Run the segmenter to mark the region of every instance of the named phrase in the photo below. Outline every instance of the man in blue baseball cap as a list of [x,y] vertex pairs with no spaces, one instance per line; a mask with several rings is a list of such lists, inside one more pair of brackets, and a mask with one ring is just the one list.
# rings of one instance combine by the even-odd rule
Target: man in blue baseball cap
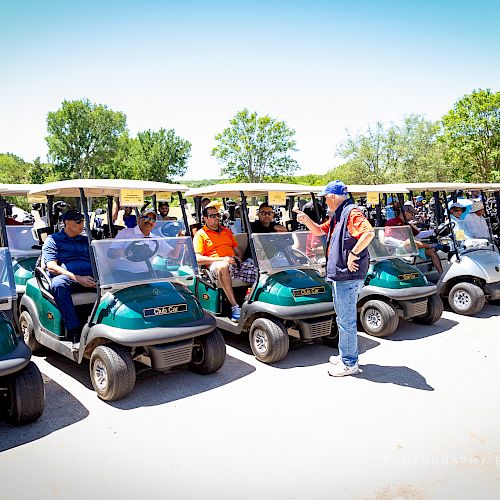
[[329,182],[319,195],[325,197],[329,210],[332,214],[331,219],[320,225],[313,221],[302,211],[294,209],[298,216],[298,221],[306,225],[313,235],[320,236],[327,233],[327,281],[332,282],[333,299],[336,312],[336,317],[339,333],[339,356],[330,356],[330,361],[333,365],[328,371],[331,376],[339,377],[359,373],[358,360],[357,327],[357,300],[369,268],[369,257],[367,248],[374,236],[374,230],[362,212],[349,197],[347,186],[340,180]]

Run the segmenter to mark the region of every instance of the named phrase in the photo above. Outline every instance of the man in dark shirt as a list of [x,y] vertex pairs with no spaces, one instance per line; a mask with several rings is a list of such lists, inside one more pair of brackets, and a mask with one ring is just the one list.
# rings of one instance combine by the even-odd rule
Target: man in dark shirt
[[280,224],[276,224],[273,220],[275,214],[273,208],[266,203],[262,203],[259,207],[259,209],[257,213],[258,219],[251,223],[252,233],[261,233],[282,232],[286,232],[286,228]]
[[49,236],[42,247],[42,261],[52,277],[52,291],[56,303],[64,320],[68,339],[74,343],[78,341],[81,333],[81,324],[76,312],[71,296],[71,292],[80,291],[90,288],[95,288],[96,284],[94,280],[90,259],[88,238],[82,235],[84,216],[76,210],[67,210],[62,217],[64,227],[61,231]]

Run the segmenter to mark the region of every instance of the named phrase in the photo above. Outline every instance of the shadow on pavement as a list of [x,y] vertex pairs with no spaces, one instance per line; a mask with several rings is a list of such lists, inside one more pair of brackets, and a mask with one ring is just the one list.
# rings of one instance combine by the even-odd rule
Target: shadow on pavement
[[364,365],[360,365],[361,372],[353,377],[367,380],[378,383],[385,383],[397,385],[410,388],[428,391],[434,391],[434,388],[428,384],[425,378],[418,372],[405,366],[386,366],[371,364]]
[[12,427],[4,422],[0,422],[0,452],[40,439],[52,433],[82,420],[89,415],[89,411],[72,395],[61,386],[45,375],[43,375],[46,396],[45,401],[45,409],[42,415],[38,420],[31,424],[19,427]]
[[411,322],[401,321],[397,330],[390,336],[386,340],[397,341],[421,339],[442,333],[451,329],[456,326],[459,322],[442,317],[434,325],[422,325]]
[[[500,305],[497,305],[486,302],[484,308],[479,312],[473,315],[472,317],[479,318],[485,318],[500,317]],[[446,301],[444,301],[445,307],[445,311],[450,312],[460,318],[461,315],[454,312]]]
[[225,363],[221,369],[215,373],[207,375],[201,375],[194,373],[183,367],[176,368],[168,373],[161,373],[148,370],[138,374],[135,388],[133,392],[123,400],[108,402],[109,405],[119,409],[128,410],[146,406],[153,406],[179,400],[223,386],[249,375],[255,371],[255,367],[227,354]]
[[[211,390],[235,381],[250,374],[255,371],[255,367],[227,354],[225,363],[217,373],[202,375],[191,372],[186,366],[175,367],[169,372],[157,372],[147,368],[140,364],[136,364],[137,372],[136,384],[131,394],[122,400],[104,402],[114,407],[127,410],[147,406],[153,406],[171,402]],[[89,373],[89,361],[85,360],[79,365],[64,357],[51,352],[45,360],[75,379],[87,388],[93,391]]]

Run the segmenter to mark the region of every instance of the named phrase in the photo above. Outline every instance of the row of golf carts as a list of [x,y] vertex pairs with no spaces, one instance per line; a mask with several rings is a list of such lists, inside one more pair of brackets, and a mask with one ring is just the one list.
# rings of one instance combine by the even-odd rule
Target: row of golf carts
[[[318,340],[336,347],[338,339],[331,289],[324,276],[326,258],[323,242],[314,240],[298,223],[292,208],[311,198],[318,216],[317,188],[290,184],[226,184],[188,190],[187,186],[143,181],[109,180],[74,180],[25,187],[0,185],[1,263],[3,267],[0,303],[4,311],[0,328],[0,404],[8,421],[18,425],[36,419],[43,410],[43,384],[36,366],[30,362],[30,353],[44,346],[78,363],[88,360],[92,384],[99,397],[105,400],[121,399],[130,393],[135,385],[136,367],[148,367],[161,372],[185,364],[195,373],[210,374],[221,368],[225,360],[225,342],[220,330],[237,334],[248,334],[251,348],[256,358],[265,363],[275,363],[287,356],[290,339],[310,343]],[[464,306],[468,299],[497,300],[500,295],[500,257],[494,244],[478,249],[465,248],[456,239],[450,226],[440,225],[433,237],[450,245],[450,253],[442,255],[445,272],[436,282],[427,262],[421,260],[410,227],[383,228],[381,202],[374,206],[377,216],[374,240],[370,247],[371,265],[358,304],[360,322],[367,333],[381,337],[390,335],[397,329],[400,319],[411,319],[416,323],[431,324],[440,319],[443,309],[442,297],[447,297],[455,312],[470,314],[479,310],[477,302],[472,309]],[[66,337],[65,326],[51,291],[51,282],[41,258],[41,244],[47,235],[59,228],[52,208],[59,199],[70,200],[84,215],[97,289],[73,294],[73,301],[83,325],[80,341],[76,346]],[[201,221],[201,199],[239,200],[241,220],[235,225],[235,211],[227,222],[241,228],[236,238],[242,251],[248,249],[258,271],[257,282],[252,285],[234,280],[233,288],[243,311],[237,324],[229,319],[229,304],[219,283],[197,265],[191,238]],[[89,203],[106,205],[107,214],[111,214],[113,197],[121,197],[123,205],[143,206],[145,196],[155,205],[160,201],[176,196],[182,211],[182,221],[157,221],[155,228],[156,239],[114,240],[117,229],[109,217],[96,240]],[[249,198],[267,199],[274,205],[285,207],[289,216],[287,233],[252,234],[248,203]],[[44,209],[32,226],[8,226],[5,217],[6,197],[23,194],[42,204]],[[382,186],[349,186],[353,197],[378,196],[379,200],[389,193],[403,201],[411,193],[412,186],[386,185]],[[452,190],[452,186],[417,186],[413,190],[425,191]],[[186,198],[193,199],[196,214],[192,222],[186,208]]]

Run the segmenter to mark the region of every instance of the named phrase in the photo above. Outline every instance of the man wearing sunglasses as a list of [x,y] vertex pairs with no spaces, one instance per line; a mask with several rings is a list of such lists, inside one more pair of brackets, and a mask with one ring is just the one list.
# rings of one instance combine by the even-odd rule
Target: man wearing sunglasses
[[235,299],[231,279],[239,279],[250,284],[256,281],[256,270],[253,262],[250,258],[242,262],[242,253],[231,230],[220,225],[221,215],[217,207],[209,204],[202,211],[204,226],[197,231],[193,239],[193,244],[198,264],[207,266],[209,273],[215,280],[219,280],[231,306],[231,320],[238,321],[241,314],[241,310]]
[[72,292],[81,291],[90,288],[95,288],[96,284],[94,279],[90,259],[88,238],[82,235],[84,218],[82,213],[71,209],[62,214],[62,219],[64,226],[59,232],[49,235],[42,248],[42,266],[46,267],[51,277],[52,294],[64,320],[67,333],[67,339],[74,343],[79,341],[82,326],[75,309],[71,296]]
[[259,209],[257,213],[258,219],[251,223],[252,233],[261,233],[282,232],[286,232],[286,228],[280,224],[276,224],[273,220],[275,213],[272,207],[266,203],[262,203],[259,207]]

